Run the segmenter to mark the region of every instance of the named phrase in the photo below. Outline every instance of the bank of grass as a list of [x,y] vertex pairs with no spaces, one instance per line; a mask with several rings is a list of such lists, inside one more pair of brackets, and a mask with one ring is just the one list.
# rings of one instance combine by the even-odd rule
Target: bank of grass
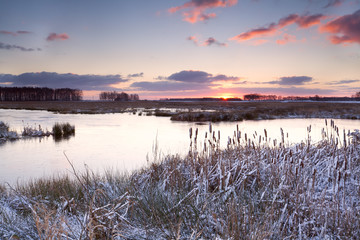
[[[124,113],[126,112],[131,113],[141,112],[141,115],[148,115],[165,116],[172,117],[172,120],[179,121],[238,121],[242,119],[248,120],[259,119],[288,118],[326,118],[349,119],[360,119],[360,103],[355,101],[353,102],[287,102],[271,101],[249,102],[242,101],[238,102],[225,101],[215,102],[194,101],[188,102],[154,101],[147,101],[142,101],[127,102],[115,101],[78,101],[74,102],[68,101],[63,102],[59,101],[45,102],[47,101],[25,102],[0,102],[0,109],[16,109],[39,110],[45,110],[58,113],[85,114]],[[142,114],[143,110],[146,114]]]
[[189,154],[184,158],[177,156],[167,156],[162,159],[156,159],[149,166],[128,175],[111,172],[98,175],[88,170],[80,174],[74,169],[74,175],[35,180],[0,192],[0,238],[27,239],[277,239],[356,239],[360,234],[360,145],[358,133],[349,136],[341,131],[331,122],[323,131],[323,141],[312,144],[309,138],[296,145],[287,145],[285,132],[279,141],[270,140],[265,129],[263,133],[256,133],[251,137],[236,130],[230,138],[226,149],[219,149],[220,133],[210,129],[203,141],[204,146],[198,150],[197,130],[190,130],[191,144]]

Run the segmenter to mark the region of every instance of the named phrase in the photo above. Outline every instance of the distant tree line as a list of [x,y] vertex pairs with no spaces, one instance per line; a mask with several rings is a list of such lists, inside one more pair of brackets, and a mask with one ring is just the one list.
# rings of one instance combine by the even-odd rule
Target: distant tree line
[[248,100],[246,101],[253,100],[279,100],[279,96],[273,95],[263,95],[255,93],[254,94],[250,94],[244,95],[244,100]]
[[78,101],[82,100],[83,94],[81,90],[77,89],[64,88],[56,89],[47,88],[31,87],[0,87],[0,101]]
[[360,92],[357,92],[351,97],[355,98],[360,99]]
[[284,96],[270,95],[266,95],[256,94],[258,93],[244,95],[244,100],[250,101],[279,100],[300,101],[308,100],[315,101],[359,101],[360,99],[360,92],[356,93],[350,97],[323,97],[318,95],[305,97],[303,96]]
[[102,100],[122,101],[135,101],[139,100],[139,98],[138,94],[128,94],[124,92],[119,93],[119,92],[114,91],[112,92],[101,92],[99,96],[99,99]]

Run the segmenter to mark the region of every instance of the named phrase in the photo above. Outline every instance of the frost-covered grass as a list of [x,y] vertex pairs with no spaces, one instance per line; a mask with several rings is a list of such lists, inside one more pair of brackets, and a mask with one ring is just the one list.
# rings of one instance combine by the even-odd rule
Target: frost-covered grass
[[41,126],[42,125],[34,126],[30,126],[28,125],[23,127],[23,130],[21,135],[24,137],[40,137],[49,136],[53,134],[46,129],[45,131]]
[[21,132],[19,135],[16,131],[12,131],[8,130],[10,129],[9,125],[1,121],[0,122],[0,143],[7,142],[5,141],[12,140],[17,140],[21,138],[21,137],[25,138],[32,137],[47,137],[51,135],[57,140],[67,139],[68,138],[75,135],[75,126],[68,123],[55,123],[51,132],[46,129],[42,129],[41,125],[36,125],[32,126],[28,125],[24,126]]
[[301,143],[287,146],[285,133],[278,142],[270,140],[265,129],[262,135],[256,133],[250,137],[235,129],[226,149],[219,149],[220,133],[211,130],[211,126],[205,138],[203,149],[197,149],[197,131],[190,131],[191,144],[189,153],[186,157],[168,156],[154,162],[147,167],[128,175],[110,172],[100,175],[94,174],[90,170],[79,174],[74,168],[74,176],[60,176],[49,179],[41,179],[7,189],[0,187],[0,238],[53,239],[259,239],[356,239],[360,234],[360,152],[359,131],[351,134],[340,132],[332,122],[323,130],[323,141],[314,144],[308,138]]
[[1,121],[0,122],[0,143],[9,140],[14,140],[19,138],[18,134],[14,131],[10,131],[9,129],[10,129],[9,125]]

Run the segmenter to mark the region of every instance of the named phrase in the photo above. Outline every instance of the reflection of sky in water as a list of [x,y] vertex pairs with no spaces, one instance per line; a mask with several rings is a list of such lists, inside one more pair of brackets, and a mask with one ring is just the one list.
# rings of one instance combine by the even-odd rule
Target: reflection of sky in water
[[[78,115],[69,114],[65,115],[41,111],[11,110],[0,110],[0,120],[9,124],[11,129],[20,132],[24,125],[36,126],[40,124],[42,128],[51,130],[52,126],[57,122],[68,122],[76,127],[76,135],[68,140],[55,142],[52,137],[26,139],[13,142],[8,142],[0,146],[0,182],[8,181],[12,183],[28,179],[30,177],[36,177],[69,171],[71,168],[65,157],[64,152],[78,170],[82,170],[85,164],[94,171],[102,172],[106,169],[125,170],[129,171],[147,165],[146,156],[152,159],[152,148],[156,141],[162,154],[186,154],[189,149],[189,128],[199,128],[198,143],[202,145],[205,134],[209,129],[208,124],[202,125],[184,122],[173,122],[167,117],[139,116],[130,114]],[[321,129],[326,126],[323,119],[282,119],[278,120],[272,120],[214,123],[213,130],[221,132],[221,143],[224,148],[229,136],[233,136],[237,123],[243,137],[246,132],[251,139],[255,130],[258,135],[264,135],[264,128],[268,133],[268,138],[281,139],[280,128],[284,129],[285,135],[289,134],[289,143],[304,141],[307,137],[306,127],[312,125],[311,137],[313,142],[321,139]],[[360,127],[360,120],[335,120],[335,124],[341,129],[341,135],[343,129],[352,130]]]

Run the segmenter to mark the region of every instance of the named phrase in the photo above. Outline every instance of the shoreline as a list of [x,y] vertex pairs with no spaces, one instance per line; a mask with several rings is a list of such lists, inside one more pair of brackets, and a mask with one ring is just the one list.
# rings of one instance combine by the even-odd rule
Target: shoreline
[[58,101],[0,102],[0,109],[31,110],[40,110],[63,114],[97,114],[120,113],[130,113],[149,116],[169,117],[174,121],[203,122],[212,122],[231,121],[254,120],[305,118],[322,118],[345,119],[360,119],[360,102],[300,102],[296,101],[292,102],[272,102],[268,101],[260,102],[233,102],[229,101],[215,102],[191,101],[192,102],[148,101],[144,101],[125,102],[103,101]]

